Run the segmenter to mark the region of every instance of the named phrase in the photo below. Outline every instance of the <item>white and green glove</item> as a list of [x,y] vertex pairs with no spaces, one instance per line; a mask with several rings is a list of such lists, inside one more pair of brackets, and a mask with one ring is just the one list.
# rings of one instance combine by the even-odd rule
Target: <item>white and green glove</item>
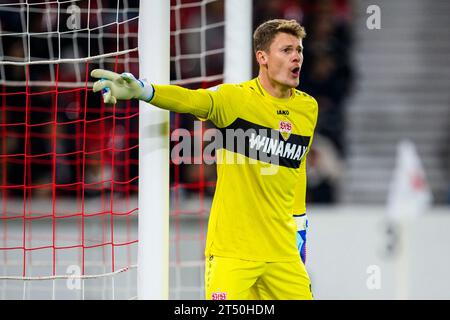
[[301,259],[304,264],[306,263],[306,243],[308,224],[308,219],[306,213],[302,214],[296,215],[293,215],[297,225],[297,229],[296,240],[297,246]]
[[149,102],[153,97],[154,93],[154,89],[152,85],[143,80],[136,79],[133,74],[127,72],[120,74],[111,71],[100,69],[96,69],[91,72],[92,77],[100,79],[94,83],[93,90],[95,92],[102,91],[104,102],[108,104],[115,104],[119,100],[124,100],[137,99]]

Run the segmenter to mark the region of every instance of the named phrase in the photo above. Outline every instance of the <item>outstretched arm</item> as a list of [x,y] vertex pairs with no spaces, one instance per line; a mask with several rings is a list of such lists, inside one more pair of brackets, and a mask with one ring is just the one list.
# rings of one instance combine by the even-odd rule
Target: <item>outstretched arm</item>
[[136,79],[131,73],[125,73],[119,74],[106,70],[100,69],[96,69],[91,72],[92,77],[101,79],[94,83],[93,90],[95,92],[102,91],[104,102],[113,104],[120,100],[125,100],[136,99],[145,101],[163,109],[179,113],[190,113],[200,118],[207,119],[213,105],[213,100],[212,93],[205,90],[191,90],[173,85],[153,85],[143,80]]

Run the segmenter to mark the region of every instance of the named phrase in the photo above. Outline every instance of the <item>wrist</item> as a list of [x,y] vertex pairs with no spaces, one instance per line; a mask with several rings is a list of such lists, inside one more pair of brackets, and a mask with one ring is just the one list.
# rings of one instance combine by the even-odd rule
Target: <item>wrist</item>
[[294,214],[293,216],[297,226],[297,231],[302,231],[307,230],[308,226],[308,222],[307,215],[305,214]]
[[142,88],[140,95],[137,97],[138,99],[146,102],[150,102],[153,98],[155,90],[154,89],[153,85],[145,80],[138,80],[139,83]]

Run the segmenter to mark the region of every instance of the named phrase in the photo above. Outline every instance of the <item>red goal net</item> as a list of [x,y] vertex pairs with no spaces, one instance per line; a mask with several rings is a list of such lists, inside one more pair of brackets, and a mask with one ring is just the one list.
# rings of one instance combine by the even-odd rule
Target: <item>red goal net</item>
[[[138,101],[121,101],[114,105],[104,105],[100,95],[92,92],[93,79],[88,76],[95,67],[139,75],[137,44],[138,36],[139,0],[18,1],[9,0],[0,2],[0,195],[1,199],[0,226],[0,299],[136,299],[137,255],[139,112]],[[176,156],[171,164],[170,269],[170,298],[203,299],[203,254],[210,203],[215,184],[215,166],[202,164],[203,133],[208,124],[195,122],[193,117],[171,114],[171,134],[173,147],[181,128],[189,132],[193,141],[193,155],[188,163],[180,163]],[[190,88],[209,87],[223,82],[224,26],[224,0],[171,0],[171,82]]]
[[104,105],[99,95],[92,93],[89,71],[99,67],[121,72],[138,72],[137,51],[138,1],[117,1],[117,6],[108,6],[112,1],[38,2],[9,1],[0,5],[1,26],[0,43],[0,106],[0,168],[1,194],[0,285],[2,298],[11,299],[131,298],[136,295],[135,278],[137,234],[138,136],[138,102],[119,102],[113,106]]

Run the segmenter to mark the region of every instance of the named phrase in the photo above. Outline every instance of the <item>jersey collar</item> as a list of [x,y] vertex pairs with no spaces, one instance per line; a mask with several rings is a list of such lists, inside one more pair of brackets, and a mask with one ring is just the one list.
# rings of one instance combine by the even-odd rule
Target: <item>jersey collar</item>
[[291,90],[291,96],[288,98],[278,98],[271,95],[264,89],[259,80],[257,76],[255,79],[255,80],[258,90],[263,96],[274,102],[281,103],[286,103],[295,98],[295,90],[293,87]]

